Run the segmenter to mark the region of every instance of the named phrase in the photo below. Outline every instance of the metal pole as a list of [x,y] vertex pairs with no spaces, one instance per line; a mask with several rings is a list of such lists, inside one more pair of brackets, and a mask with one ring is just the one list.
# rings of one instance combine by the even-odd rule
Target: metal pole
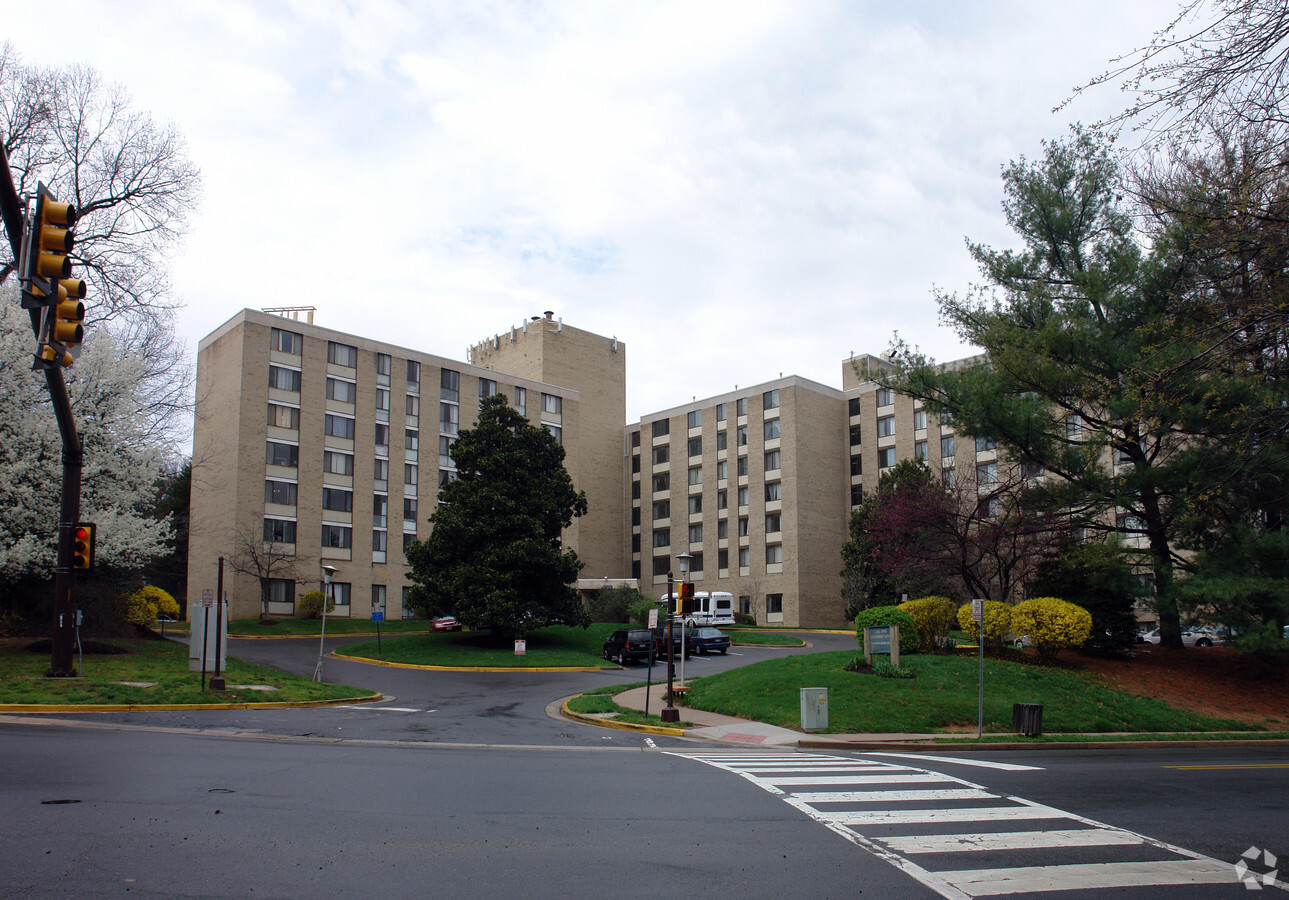
[[225,608],[223,582],[224,557],[220,556],[218,560],[218,572],[215,609],[216,613],[215,667],[215,671],[210,683],[212,690],[222,691],[226,689],[225,680],[221,673],[222,614]]
[[674,617],[671,612],[675,600],[673,584],[673,572],[669,569],[667,574],[668,580],[668,610],[667,645],[668,663],[667,702],[660,714],[662,722],[674,722],[679,721],[679,713],[673,704],[674,659],[673,638]]
[[982,610],[981,622],[979,624],[978,655],[979,661],[978,686],[978,738],[983,737],[983,706],[984,684],[984,614]]
[[332,572],[326,569],[330,567],[324,567],[324,597],[322,607],[322,621],[320,639],[319,652],[313,680],[318,683],[322,683],[322,676],[326,621],[327,608],[330,600],[330,589]]

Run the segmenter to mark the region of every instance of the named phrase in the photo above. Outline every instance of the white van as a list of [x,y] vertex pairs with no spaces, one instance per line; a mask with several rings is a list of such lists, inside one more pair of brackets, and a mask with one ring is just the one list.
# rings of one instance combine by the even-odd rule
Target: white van
[[[684,616],[684,624],[692,626],[714,626],[731,625],[735,623],[733,612],[734,597],[731,592],[711,591],[696,591],[694,595],[695,611]],[[670,607],[672,599],[670,594],[664,594],[660,601],[664,610]]]

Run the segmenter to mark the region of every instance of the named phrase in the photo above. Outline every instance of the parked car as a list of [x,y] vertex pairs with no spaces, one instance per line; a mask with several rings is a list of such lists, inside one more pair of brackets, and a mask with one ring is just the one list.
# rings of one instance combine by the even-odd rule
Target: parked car
[[450,616],[441,616],[433,619],[432,624],[432,630],[436,632],[441,632],[458,631],[462,630],[462,626],[457,618]]
[[[691,644],[687,639],[686,629],[677,621],[672,629],[672,640],[673,654],[675,658],[681,658],[682,652],[685,659],[692,655],[693,649]],[[655,651],[655,659],[662,660],[667,660],[667,626],[661,625],[653,631]]]
[[[1184,628],[1181,636],[1184,647],[1207,647],[1226,642],[1218,634],[1215,629],[1204,627]],[[1143,639],[1145,643],[1157,645],[1161,643],[1160,629],[1157,628],[1145,634]]]
[[718,629],[713,627],[699,627],[689,631],[687,636],[689,641],[691,653],[705,654],[712,652],[726,653],[730,646],[730,638]]
[[614,661],[622,665],[627,665],[635,662],[648,661],[653,643],[654,634],[648,629],[621,629],[614,632],[605,639],[602,652],[603,658]]

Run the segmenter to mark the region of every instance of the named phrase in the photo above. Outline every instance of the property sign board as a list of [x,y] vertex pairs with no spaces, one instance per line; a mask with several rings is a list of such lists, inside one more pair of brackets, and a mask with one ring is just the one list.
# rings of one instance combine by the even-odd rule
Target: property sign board
[[890,654],[891,626],[874,626],[869,628],[870,652],[875,653]]
[[206,609],[210,609],[214,608],[214,603],[215,593],[213,589],[203,589],[202,594],[202,606]]
[[972,621],[978,623],[983,623],[983,609],[984,599],[977,598],[972,600]]
[[526,640],[516,640],[514,643],[514,651],[516,656],[522,656],[526,654]]

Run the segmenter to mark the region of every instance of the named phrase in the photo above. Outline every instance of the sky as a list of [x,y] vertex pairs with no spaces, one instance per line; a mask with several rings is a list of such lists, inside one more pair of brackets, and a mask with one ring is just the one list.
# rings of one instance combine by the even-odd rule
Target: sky
[[1121,110],[1126,98],[1110,86],[1086,92],[1058,113],[1052,110],[1117,56],[1144,44],[1177,13],[1177,0],[1085,0],[1077,5],[1026,0],[638,2],[294,0],[64,0],[54,26],[41,4],[6,2],[3,35],[27,64],[87,64],[129,91],[136,107],[178,127],[203,174],[204,194],[171,265],[180,337],[194,358],[199,340],[245,307],[314,306],[316,324],[463,361],[470,346],[550,309],[567,324],[626,342],[628,419],[793,374],[840,388],[843,361],[853,354],[882,352],[897,334],[943,361],[974,352],[939,322],[934,290],[961,291],[979,280],[964,239],[1005,247],[1015,243],[1001,212],[1001,167],[1013,158],[1040,156],[1042,142]]

